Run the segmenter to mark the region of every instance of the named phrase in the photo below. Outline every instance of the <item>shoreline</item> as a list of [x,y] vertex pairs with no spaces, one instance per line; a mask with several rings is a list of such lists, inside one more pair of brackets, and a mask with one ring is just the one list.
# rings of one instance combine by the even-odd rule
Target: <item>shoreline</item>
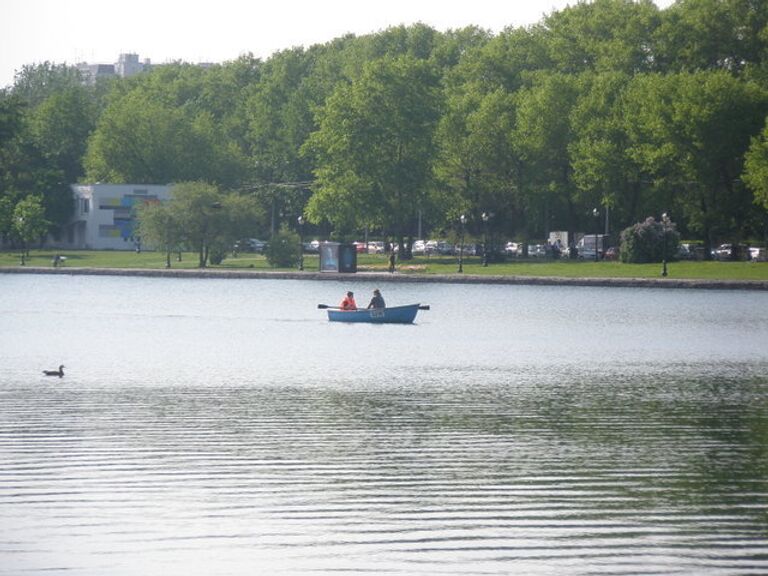
[[451,274],[452,275],[377,272],[333,273],[286,271],[263,271],[208,269],[143,269],[58,267],[0,267],[1,274],[40,274],[153,277],[172,278],[274,279],[331,281],[365,279],[381,283],[392,282],[460,284],[567,286],[620,287],[680,289],[737,290],[768,291],[768,281],[651,278],[564,277]]

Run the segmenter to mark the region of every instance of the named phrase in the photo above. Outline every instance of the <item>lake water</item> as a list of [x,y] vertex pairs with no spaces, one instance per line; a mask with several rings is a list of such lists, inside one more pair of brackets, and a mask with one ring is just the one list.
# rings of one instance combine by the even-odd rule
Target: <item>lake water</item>
[[[418,302],[431,305],[412,326],[330,324],[317,303],[336,304],[350,287],[364,304],[376,285],[360,274],[352,284],[331,281],[166,279],[0,274],[0,574],[92,575],[411,574],[635,575],[640,574],[768,574],[768,292],[385,283],[379,286],[390,305]],[[42,372],[65,364],[63,379],[44,377]]]

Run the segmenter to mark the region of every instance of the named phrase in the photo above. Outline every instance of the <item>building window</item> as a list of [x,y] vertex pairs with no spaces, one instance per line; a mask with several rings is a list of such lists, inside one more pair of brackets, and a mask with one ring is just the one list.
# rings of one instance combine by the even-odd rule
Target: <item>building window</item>
[[82,213],[89,213],[90,209],[90,199],[88,198],[83,198],[82,201]]

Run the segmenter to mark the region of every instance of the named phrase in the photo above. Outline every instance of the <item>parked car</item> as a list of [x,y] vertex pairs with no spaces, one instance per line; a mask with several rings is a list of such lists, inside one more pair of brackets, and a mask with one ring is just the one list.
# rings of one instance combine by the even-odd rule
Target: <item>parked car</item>
[[705,252],[703,244],[693,243],[681,243],[678,249],[677,258],[680,260],[703,260]]
[[263,253],[267,246],[267,242],[265,241],[253,238],[247,238],[236,242],[235,247],[236,251],[244,252]]
[[320,241],[315,239],[309,242],[303,243],[303,248],[304,252],[309,253],[319,253],[319,249]]
[[506,243],[505,247],[505,251],[508,255],[513,256],[517,256],[520,249],[520,244],[516,242],[511,242],[511,241]]
[[424,240],[414,240],[411,251],[415,255],[421,255],[425,254],[425,244],[426,244]]
[[385,245],[383,241],[369,241],[368,244],[368,252],[374,254],[383,254],[385,251]]
[[454,246],[451,244],[443,240],[428,240],[424,245],[424,253],[428,255],[432,255],[436,254],[441,255],[450,255],[454,254]]
[[543,244],[530,244],[528,247],[528,256],[535,258],[545,258],[547,255],[546,246]]
[[619,247],[608,247],[603,255],[603,260],[608,260],[615,261],[619,259]]
[[736,260],[744,260],[749,258],[750,256],[749,252],[745,246],[737,244],[725,243],[727,244],[722,244],[712,251],[712,257],[717,260],[721,261]]
[[367,250],[367,243],[358,241],[353,243],[355,247],[357,253],[365,253]]
[[766,248],[756,247],[749,247],[750,259],[753,261],[766,261]]

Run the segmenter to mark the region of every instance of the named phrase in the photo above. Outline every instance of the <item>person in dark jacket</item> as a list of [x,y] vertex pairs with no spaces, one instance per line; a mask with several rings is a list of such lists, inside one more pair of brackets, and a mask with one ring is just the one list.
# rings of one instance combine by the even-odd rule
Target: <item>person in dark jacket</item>
[[385,302],[383,298],[379,289],[375,289],[373,292],[373,296],[367,308],[369,309],[374,308],[376,309],[381,308],[385,308]]

